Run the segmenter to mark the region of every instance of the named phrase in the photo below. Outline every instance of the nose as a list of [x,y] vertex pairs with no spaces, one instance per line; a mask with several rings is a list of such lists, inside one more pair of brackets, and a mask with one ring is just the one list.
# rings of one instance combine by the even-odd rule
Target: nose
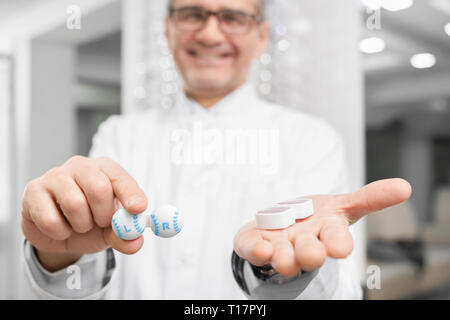
[[217,45],[221,43],[225,40],[225,36],[220,28],[218,17],[211,15],[205,23],[202,29],[196,32],[196,40],[208,46],[213,46]]

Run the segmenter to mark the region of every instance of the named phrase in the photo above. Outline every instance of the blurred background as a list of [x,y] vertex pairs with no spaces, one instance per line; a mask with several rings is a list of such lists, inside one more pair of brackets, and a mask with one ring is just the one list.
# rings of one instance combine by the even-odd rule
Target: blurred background
[[[265,54],[254,65],[251,80],[263,98],[325,118],[345,139],[353,189],[378,179],[393,177],[405,177],[413,186],[413,195],[407,202],[370,216],[357,224],[355,232],[355,254],[360,262],[360,276],[366,299],[450,299],[450,0],[267,0],[266,4],[271,30],[270,41]],[[91,145],[91,139],[99,124],[112,114],[131,113],[151,108],[172,108],[174,94],[181,89],[180,80],[165,42],[163,21],[166,1],[146,0],[121,1],[117,0],[0,0],[0,299],[22,298],[20,282],[24,280],[21,264],[22,236],[20,228],[21,197],[26,183],[77,154],[87,155]],[[379,285],[372,281],[374,275],[380,277]]]

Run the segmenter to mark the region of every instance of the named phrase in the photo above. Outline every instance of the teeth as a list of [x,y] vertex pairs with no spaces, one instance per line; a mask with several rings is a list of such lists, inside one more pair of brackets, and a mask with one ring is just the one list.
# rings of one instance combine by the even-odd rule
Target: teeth
[[198,57],[208,59],[218,59],[222,58],[222,56],[212,55],[207,55],[201,54],[199,55],[198,56]]
[[228,56],[228,54],[221,54],[219,55],[215,54],[211,54],[199,53],[193,52],[193,54],[200,58],[207,59],[220,59]]

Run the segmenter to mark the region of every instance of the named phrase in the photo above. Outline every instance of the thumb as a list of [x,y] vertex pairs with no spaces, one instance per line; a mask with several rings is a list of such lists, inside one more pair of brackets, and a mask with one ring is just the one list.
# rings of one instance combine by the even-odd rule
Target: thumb
[[346,194],[340,196],[345,214],[350,224],[354,223],[367,214],[378,211],[405,201],[410,197],[412,191],[411,186],[406,180],[398,178],[394,178],[390,179],[385,179],[376,181],[366,185],[354,193]]

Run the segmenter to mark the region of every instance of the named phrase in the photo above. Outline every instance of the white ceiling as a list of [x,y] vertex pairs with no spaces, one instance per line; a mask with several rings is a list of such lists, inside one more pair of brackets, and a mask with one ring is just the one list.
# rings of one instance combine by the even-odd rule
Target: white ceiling
[[15,14],[19,13],[23,10],[29,9],[31,7],[35,6],[40,5],[45,2],[47,2],[50,0],[0,0],[0,21],[4,22],[5,21]]
[[[444,117],[445,114],[450,115],[450,37],[446,34],[444,27],[450,20],[450,0],[415,0],[413,6],[407,9],[395,12],[390,12],[381,8],[381,28],[377,30],[369,30],[365,25],[368,14],[363,10],[363,24],[361,38],[376,37],[384,39],[387,47],[382,52],[373,54],[363,54],[363,61],[365,72],[365,93],[367,110],[366,117],[369,125],[381,126],[393,120],[408,116],[417,111],[430,113],[437,117]],[[425,52],[432,53],[436,58],[436,63],[433,67],[426,69],[416,69],[411,66],[410,59],[412,55]],[[440,104],[439,108],[434,107],[438,101]]]
[[[437,58],[437,67],[450,69],[450,37],[444,32],[444,26],[450,22],[450,0],[415,0],[413,6],[407,9],[395,12],[390,12],[386,10],[382,9],[380,16],[381,18],[381,29],[377,30],[370,30],[364,25],[362,37],[380,37],[386,41],[386,48],[383,52],[375,54],[364,55],[367,71],[371,72],[376,76],[379,72],[392,74],[388,71],[400,72],[410,70],[409,59],[413,54],[425,52],[429,52],[435,54]],[[368,14],[364,13],[367,20]]]

